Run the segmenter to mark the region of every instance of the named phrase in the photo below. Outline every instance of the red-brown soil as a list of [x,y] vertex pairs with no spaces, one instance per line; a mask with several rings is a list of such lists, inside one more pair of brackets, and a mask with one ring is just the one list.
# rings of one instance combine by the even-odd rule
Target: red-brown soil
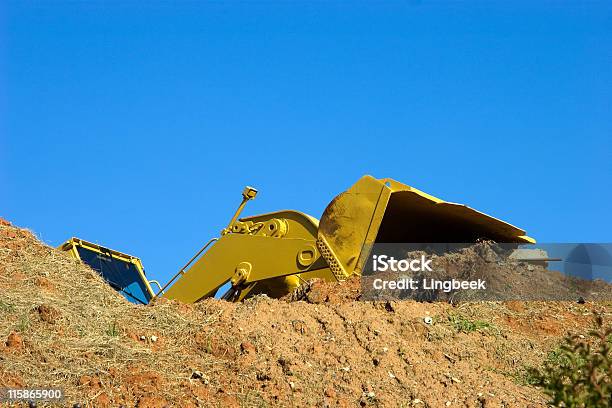
[[[293,297],[277,300],[259,296],[238,304],[212,299],[190,306],[162,300],[148,306],[131,305],[106,285],[94,271],[37,240],[31,233],[0,221],[0,387],[60,387],[68,394],[64,404],[97,407],[249,407],[254,406],[371,407],[512,407],[545,406],[546,399],[541,390],[526,384],[525,368],[539,365],[567,333],[586,333],[592,322],[592,311],[599,311],[610,325],[611,302],[525,302],[421,303],[409,300],[369,302],[361,301],[359,280],[340,283],[311,282],[298,301]],[[425,324],[424,317],[432,317],[432,324]]]

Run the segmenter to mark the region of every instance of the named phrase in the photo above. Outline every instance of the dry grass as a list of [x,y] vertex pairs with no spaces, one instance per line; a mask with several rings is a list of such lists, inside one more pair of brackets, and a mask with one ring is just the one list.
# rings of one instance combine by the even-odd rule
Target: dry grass
[[[91,404],[97,395],[90,392],[98,380],[129,385],[126,376],[162,372],[166,378],[159,380],[156,393],[168,400],[177,400],[176,390],[165,389],[162,384],[169,379],[189,381],[194,370],[213,371],[213,361],[208,353],[194,354],[194,336],[218,317],[194,312],[187,307],[183,310],[170,302],[160,302],[153,306],[139,306],[128,303],[105,283],[95,272],[60,252],[37,243],[29,232],[0,225],[0,322],[0,339],[7,339],[12,332],[24,341],[23,346],[6,347],[4,354],[0,354],[0,384],[7,384],[66,388],[66,384],[74,384],[68,391],[70,400]],[[39,312],[41,305],[46,308],[47,316]],[[151,336],[157,336],[156,342],[151,341]]]

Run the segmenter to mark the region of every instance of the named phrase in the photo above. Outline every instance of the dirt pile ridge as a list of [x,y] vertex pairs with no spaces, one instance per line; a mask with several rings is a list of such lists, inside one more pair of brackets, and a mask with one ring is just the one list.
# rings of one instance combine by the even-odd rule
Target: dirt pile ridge
[[[193,407],[309,406],[329,407],[378,406],[452,407],[545,406],[544,394],[527,384],[524,368],[539,365],[567,332],[583,333],[590,327],[593,310],[601,311],[609,324],[612,308],[609,302],[579,304],[570,302],[485,302],[456,304],[407,301],[360,302],[358,280],[335,284],[312,282],[303,301],[275,300],[260,295],[237,305],[212,299],[191,306],[162,300],[148,306],[131,305],[106,285],[94,271],[37,240],[30,232],[1,222],[0,227],[0,339],[0,387],[58,387],[66,390],[68,404],[101,407]],[[432,317],[432,324],[425,324],[424,317]]]

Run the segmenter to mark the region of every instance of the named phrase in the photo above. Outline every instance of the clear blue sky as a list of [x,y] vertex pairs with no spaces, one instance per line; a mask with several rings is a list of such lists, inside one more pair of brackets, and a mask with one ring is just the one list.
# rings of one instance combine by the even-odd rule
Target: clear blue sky
[[330,199],[365,174],[396,179],[446,199],[467,204],[522,227],[541,242],[611,242],[612,2],[550,3],[478,2],[471,6],[427,1],[370,3],[174,2],[44,2],[16,1],[2,4],[0,32],[0,215],[37,233],[46,242],[54,246],[75,235],[142,257],[150,277],[164,281],[229,221],[246,183],[258,187],[261,195],[247,207],[247,214],[297,208],[318,217]]

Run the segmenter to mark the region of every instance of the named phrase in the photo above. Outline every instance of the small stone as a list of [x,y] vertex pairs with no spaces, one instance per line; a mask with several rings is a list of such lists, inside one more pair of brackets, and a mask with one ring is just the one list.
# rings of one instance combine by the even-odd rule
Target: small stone
[[295,383],[293,382],[289,382],[290,388],[293,390],[295,390]]
[[423,319],[424,323],[428,325],[429,325],[433,324],[433,320],[432,317],[428,316],[425,316]]
[[150,341],[154,343],[158,341],[158,337],[154,335],[152,337],[151,335]]
[[40,319],[45,322],[52,324],[56,323],[56,320],[59,316],[59,312],[51,306],[45,304],[41,304],[35,308],[35,311],[38,312]]
[[23,339],[22,338],[19,334],[15,332],[11,332],[7,338],[6,342],[6,346],[11,349],[18,350],[22,349],[24,345]]
[[146,336],[142,335],[138,338],[142,341],[146,341]]
[[451,401],[446,401],[445,405],[447,406],[451,406]]
[[350,372],[350,366],[345,366],[347,367],[342,367],[339,369],[345,372]]
[[198,380],[200,380],[200,382],[206,385],[210,384],[209,383],[209,378],[202,372],[198,370],[196,370],[192,373],[191,378],[191,379]]
[[254,345],[251,343],[247,341],[240,343],[240,348],[242,353],[245,354],[252,354],[256,353],[256,349]]
[[299,333],[300,334],[304,334],[307,332],[307,328],[305,323],[304,321],[294,320],[293,322],[292,320],[292,325],[295,331]]

